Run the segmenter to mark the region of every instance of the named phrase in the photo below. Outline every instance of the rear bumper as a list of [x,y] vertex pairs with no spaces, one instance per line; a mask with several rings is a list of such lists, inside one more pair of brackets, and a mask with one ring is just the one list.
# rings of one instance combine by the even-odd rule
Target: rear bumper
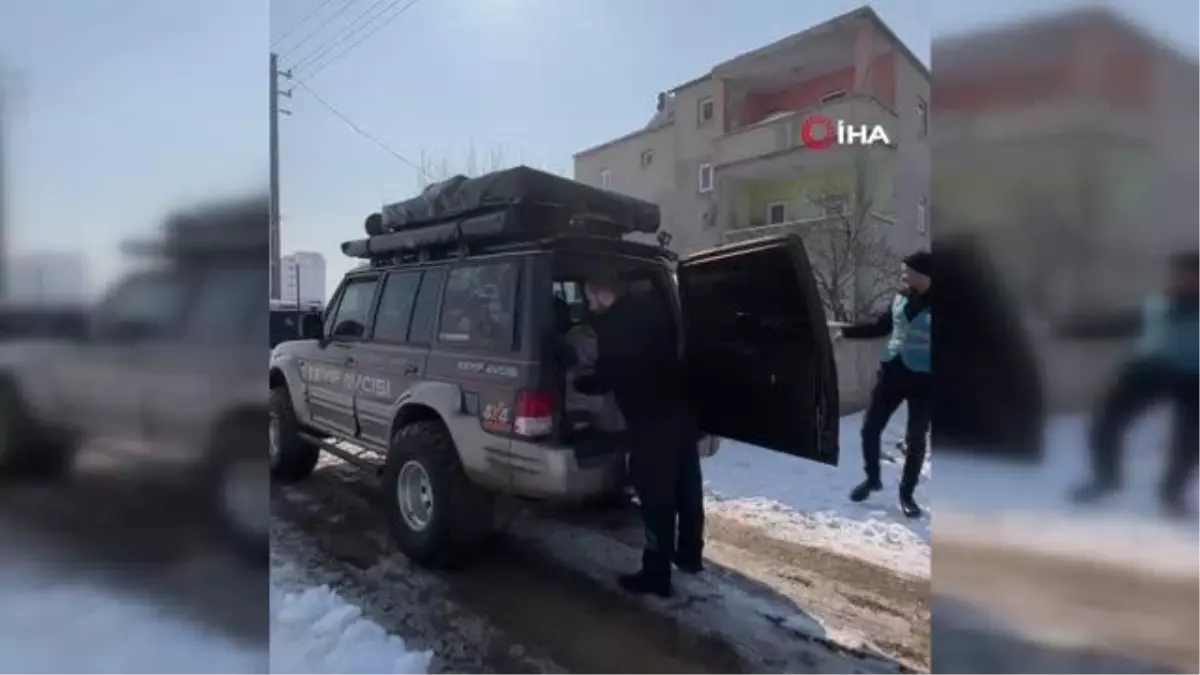
[[567,446],[537,444],[514,440],[505,448],[485,448],[487,469],[471,476],[474,480],[492,489],[515,496],[559,502],[585,502],[602,496],[620,488],[624,484],[625,470],[624,454],[614,447],[588,452]]
[[[485,448],[486,470],[471,472],[473,480],[491,489],[516,496],[559,502],[585,502],[621,489],[625,486],[627,470],[624,451],[614,442],[602,440],[590,446],[545,445],[513,440],[506,448],[495,447]],[[699,441],[700,457],[709,457],[716,453],[719,443],[718,439],[706,436]]]

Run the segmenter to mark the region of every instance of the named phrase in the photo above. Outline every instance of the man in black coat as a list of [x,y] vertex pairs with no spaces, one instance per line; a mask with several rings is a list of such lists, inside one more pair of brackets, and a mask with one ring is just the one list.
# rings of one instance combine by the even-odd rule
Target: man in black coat
[[670,595],[672,561],[682,571],[693,573],[702,571],[703,525],[704,516],[697,427],[687,399],[685,373],[670,304],[653,293],[626,293],[617,277],[607,275],[589,280],[585,288],[598,345],[598,358],[592,375],[575,378],[575,388],[584,394],[595,395],[612,392],[625,421],[632,479],[639,498],[646,539],[641,571],[620,577],[621,587],[634,594]]

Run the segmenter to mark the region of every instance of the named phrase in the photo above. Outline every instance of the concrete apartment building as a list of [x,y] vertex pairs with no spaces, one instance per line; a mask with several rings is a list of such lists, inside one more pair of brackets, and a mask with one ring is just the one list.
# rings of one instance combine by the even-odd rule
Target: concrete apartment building
[[1031,333],[1041,346],[1042,368],[1051,403],[1069,408],[1084,403],[1110,375],[1104,363],[1113,363],[1125,345],[1059,343],[1034,328],[1076,313],[1133,306],[1162,282],[1164,255],[1171,250],[1196,249],[1199,213],[1195,190],[1200,178],[1197,158],[1200,67],[1193,55],[1184,55],[1107,10],[1087,9],[1052,15],[934,42],[932,58],[938,69],[934,90],[937,129],[933,145],[935,169],[932,181],[938,221],[948,230],[974,230],[995,262],[1005,284],[1031,318]]
[[[672,236],[672,247],[686,254],[729,241],[791,230],[804,234],[815,223],[853,210],[855,205],[867,201],[871,218],[896,252],[928,246],[929,155],[928,150],[929,71],[870,8],[864,7],[713,67],[709,73],[659,95],[656,114],[644,128],[575,154],[575,179],[656,202],[662,208],[664,227]],[[891,147],[808,149],[801,142],[800,129],[805,117],[817,114],[858,124],[881,124],[887,132]]]
[[299,251],[280,257],[280,283],[281,291],[280,300],[287,303],[298,303],[304,305],[314,304],[323,306],[327,299],[326,292],[326,262],[322,253]]
[[[859,315],[882,304],[894,289],[901,255],[930,245],[929,71],[870,8],[863,7],[713,67],[707,74],[658,95],[657,110],[645,128],[575,154],[575,179],[655,202],[662,208],[663,228],[672,235],[671,247],[685,254],[728,242],[792,231],[804,237],[820,283],[842,286],[843,302]],[[808,149],[801,140],[802,122],[813,114],[854,124],[881,124],[891,142],[887,147]],[[836,346],[841,397],[845,409],[864,405],[878,360],[879,344],[843,341]],[[869,234],[882,256],[851,260],[828,245],[832,228],[853,227]]]

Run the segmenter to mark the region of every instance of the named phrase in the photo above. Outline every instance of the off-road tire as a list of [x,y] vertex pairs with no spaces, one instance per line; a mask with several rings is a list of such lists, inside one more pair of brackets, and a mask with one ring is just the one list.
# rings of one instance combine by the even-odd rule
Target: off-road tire
[[[261,438],[261,412],[225,423],[213,431],[206,463],[204,488],[207,494],[207,503],[219,536],[245,561],[258,566],[266,566],[269,555],[269,516],[270,510],[268,462],[263,460],[260,447],[254,439]],[[258,528],[244,521],[245,513],[239,514],[229,509],[226,492],[235,468],[250,472],[241,478],[252,480],[257,487],[250,492],[251,503],[244,503],[241,508],[262,509],[251,518],[263,518]]]
[[[385,516],[400,549],[414,563],[428,567],[454,567],[464,565],[479,547],[484,544],[493,530],[495,514],[493,496],[470,481],[463,469],[454,443],[441,421],[419,421],[402,427],[393,436],[382,476],[382,490]],[[428,525],[419,530],[410,527],[401,512],[398,488],[403,467],[411,462],[418,464],[428,478],[431,490],[433,507]]]
[[43,428],[31,416],[17,389],[8,381],[0,381],[0,476],[52,480],[60,478],[69,472],[73,466],[79,443],[77,436],[66,431],[54,432]]
[[314,470],[319,459],[320,451],[318,447],[299,436],[300,426],[296,417],[288,389],[284,387],[271,388],[269,402],[271,417],[278,421],[278,451],[270,463],[270,475],[272,479],[284,483],[294,483],[308,477]]

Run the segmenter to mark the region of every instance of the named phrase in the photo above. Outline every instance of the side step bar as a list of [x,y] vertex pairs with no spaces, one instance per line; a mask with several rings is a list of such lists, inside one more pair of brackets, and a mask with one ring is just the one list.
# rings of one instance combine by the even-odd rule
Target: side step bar
[[355,453],[339,445],[337,441],[300,431],[298,435],[306,441],[312,443],[322,450],[362,469],[378,474],[382,472],[382,464],[365,458],[363,454],[371,452],[371,450],[364,448],[362,453]]

